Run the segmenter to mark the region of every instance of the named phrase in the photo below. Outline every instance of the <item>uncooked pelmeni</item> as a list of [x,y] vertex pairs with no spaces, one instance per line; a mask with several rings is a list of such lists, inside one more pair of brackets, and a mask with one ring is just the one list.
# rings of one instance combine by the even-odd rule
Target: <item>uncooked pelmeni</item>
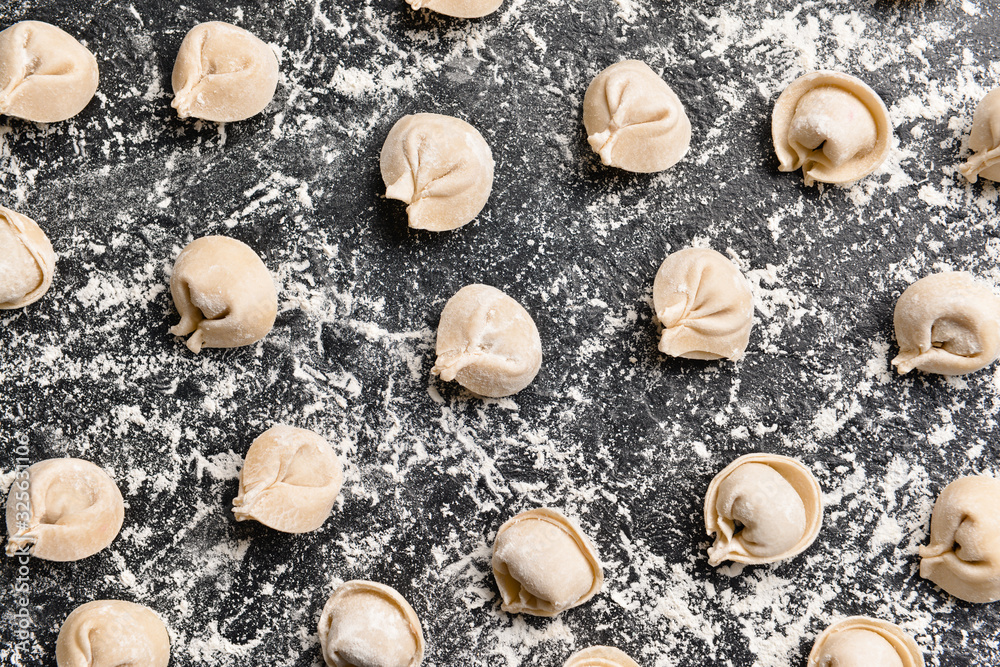
[[974,603],[988,603],[1000,600],[1000,480],[986,476],[971,476],[958,479],[947,486],[937,499],[932,513],[929,545],[920,548],[920,575],[936,584],[955,597]]
[[499,8],[504,0],[405,0],[415,11],[424,8],[449,16],[463,18],[477,18],[488,15]]
[[625,653],[617,648],[602,646],[592,646],[573,654],[564,665],[564,667],[639,667],[637,663]]
[[960,375],[974,372],[992,364],[1000,355],[1000,299],[986,286],[976,282],[971,274],[964,272],[945,272],[928,276],[915,282],[904,291],[896,303],[893,320],[899,354],[891,361],[901,375],[914,370],[946,375]]
[[261,112],[273,98],[279,77],[278,61],[272,49],[260,39],[242,28],[223,22],[214,21],[197,25],[188,32],[179,49],[172,74],[174,97],[172,104],[180,118],[192,117],[217,122],[232,122],[247,119]]
[[264,432],[252,443],[246,455],[239,479],[239,493],[233,502],[233,511],[238,521],[255,520],[276,530],[291,533],[303,533],[320,528],[330,514],[342,484],[343,470],[341,462],[328,442],[312,431],[278,424]]
[[670,87],[643,61],[626,60],[607,67],[595,77],[585,93],[583,119],[590,145],[605,165],[614,166],[633,172],[648,173],[662,171],[676,164],[688,151],[691,138],[691,125],[680,100]]
[[847,618],[831,625],[817,638],[807,660],[807,667],[925,667],[921,650],[912,637],[896,625],[879,619],[858,616]]
[[871,173],[883,163],[889,154],[892,130],[887,108],[877,93],[856,77],[833,71],[814,71],[798,78],[785,89],[776,101],[772,116],[772,140],[780,162],[779,170],[785,172],[802,169],[805,185],[812,185],[814,181],[833,184],[853,182]]
[[55,255],[48,237],[34,221],[10,209],[0,206],[0,309],[11,309],[24,307],[40,299],[50,289],[55,263]]
[[524,613],[551,618],[565,610],[585,603],[601,590],[604,579],[603,570],[596,552],[591,542],[576,525],[555,509],[539,508],[520,513],[503,524],[499,530],[492,550],[492,569],[502,597],[501,609],[510,613]]
[[[73,458],[57,458],[38,462],[27,468],[27,480],[17,479],[11,486],[6,503],[6,522],[9,539],[6,551],[9,556],[27,549],[33,557],[54,561],[76,561],[90,556],[109,546],[119,532],[124,518],[123,498],[115,483],[107,473],[91,462]],[[26,492],[28,503],[24,503]]]
[[706,494],[704,510],[706,530],[709,536],[716,535],[714,544],[708,548],[709,563],[714,567],[725,561],[753,564],[768,563],[791,558],[808,548],[816,540],[822,520],[821,490],[817,481],[807,467],[795,460],[784,456],[769,454],[749,454],[735,460],[713,479]]
[[387,198],[399,200],[407,204],[408,225],[413,228],[434,231],[445,231],[460,227],[472,221],[484,207],[490,195],[494,177],[494,162],[491,149],[477,129],[465,121],[449,116],[430,113],[403,116],[393,125],[381,149],[380,168]]
[[0,114],[46,123],[66,120],[80,113],[92,99],[98,87],[99,73],[97,61],[92,53],[72,36],[54,25],[36,21],[21,21],[0,32]]
[[330,667],[417,667],[422,661],[425,647],[420,621],[410,604],[393,588],[375,582],[354,580],[342,584],[326,602],[319,623],[319,638],[325,663]]
[[656,316],[663,328],[659,346],[660,351],[671,356],[707,360],[724,358],[735,361],[742,358],[747,347],[753,322],[753,297],[748,281],[729,259],[714,250],[702,248],[688,248],[671,254],[662,263],[655,277],[653,289],[653,303]]
[[250,345],[264,338],[272,328],[277,315],[277,296],[270,272],[256,253],[247,245],[237,240],[221,236],[209,236],[197,239],[186,246],[176,260],[170,282],[171,294],[182,321],[170,329],[171,334],[182,337],[191,334],[185,343],[192,352],[199,353],[203,347],[228,348]]
[[170,656],[170,644],[167,630],[158,615],[146,606],[119,600],[97,600],[78,606],[65,620],[60,630],[56,644],[57,667],[167,667]]
[[437,359],[431,371],[446,381],[457,380],[461,385],[480,396],[497,397],[512,395],[529,385],[539,371],[542,357],[540,336],[534,321],[521,305],[498,289],[486,285],[474,284],[464,287],[447,301],[442,312],[437,333],[436,349]]
[[994,181],[1000,181],[1000,88],[994,88],[984,97],[975,110],[968,145],[973,154],[965,164],[959,167],[959,171],[974,184],[979,177]]

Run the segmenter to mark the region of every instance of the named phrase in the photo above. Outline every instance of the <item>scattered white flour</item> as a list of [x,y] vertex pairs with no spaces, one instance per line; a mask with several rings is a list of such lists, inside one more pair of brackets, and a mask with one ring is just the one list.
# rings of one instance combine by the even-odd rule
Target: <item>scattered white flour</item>
[[[616,644],[650,667],[720,665],[799,666],[823,626],[862,612],[896,621],[916,637],[933,666],[1000,664],[996,609],[957,606],[916,574],[934,499],[953,474],[998,474],[1000,370],[957,379],[894,376],[891,307],[906,284],[941,266],[968,269],[1000,285],[995,185],[968,185],[958,172],[975,103],[1000,80],[1000,61],[978,30],[999,20],[991,3],[856,3],[845,0],[749,1],[740,6],[654,0],[508,0],[493,17],[463,23],[386,2],[313,0],[275,8],[237,7],[229,19],[262,30],[281,57],[283,80],[264,117],[223,127],[174,120],[163,50],[203,17],[195,7],[177,6],[169,29],[151,36],[151,3],[134,3],[111,19],[97,7],[68,26],[125,50],[101,58],[134,62],[134,80],[103,79],[94,111],[66,124],[0,126],[0,203],[24,210],[49,230],[60,258],[53,290],[38,307],[0,313],[0,433],[30,436],[33,457],[82,455],[113,473],[128,503],[125,528],[108,552],[70,568],[31,564],[37,600],[56,610],[97,595],[126,597],[154,606],[170,627],[175,664],[319,666],[315,627],[322,603],[341,580],[370,577],[397,586],[420,613],[429,645],[425,665],[554,665],[591,643]],[[787,83],[812,67],[849,71],[870,82],[887,102],[896,133],[891,157],[873,176],[849,187],[802,188],[800,174],[777,174],[768,138],[771,104]],[[765,567],[707,567],[701,501],[709,480],[734,457],[755,450],[797,455],[813,468],[824,490],[825,524],[817,545],[791,562]],[[379,198],[378,148],[396,117],[419,110],[477,119],[499,162],[494,195],[479,220],[456,234],[431,237],[404,231],[400,207]],[[229,233],[261,249],[280,290],[279,325],[261,346],[192,355],[165,332],[175,318],[167,287],[173,258],[188,241],[205,233]],[[491,282],[518,296],[538,320],[547,349],[541,376],[523,396],[479,401],[430,376],[438,312],[449,295],[471,281]],[[517,510],[545,503],[563,508],[594,537],[609,574],[604,593],[554,621],[502,614],[489,565],[495,528]],[[733,258],[753,284],[756,322],[747,358],[738,364],[671,361],[658,353],[651,303],[652,276],[666,253],[689,245],[713,247]],[[684,99],[696,128],[691,152],[674,170],[648,178],[599,169],[578,127],[583,93],[595,73],[623,57],[645,58]],[[291,537],[232,520],[230,509],[244,452],[257,434],[279,421],[313,429],[325,436],[345,460],[345,485],[332,519],[317,533]],[[0,645],[3,664],[49,663],[60,618],[39,612],[28,663]],[[52,2],[30,0],[2,13],[6,19],[52,14]],[[11,486],[13,461],[5,454],[0,491]]]

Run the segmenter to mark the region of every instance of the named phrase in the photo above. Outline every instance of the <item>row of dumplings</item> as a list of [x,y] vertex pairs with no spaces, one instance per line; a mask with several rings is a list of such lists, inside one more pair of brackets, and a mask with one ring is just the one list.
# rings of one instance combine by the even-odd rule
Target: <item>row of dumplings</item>
[[[802,170],[806,186],[818,182],[837,184],[853,182],[875,171],[885,160],[890,152],[892,131],[888,111],[878,94],[858,78],[838,72],[814,71],[799,77],[781,93],[772,113],[772,137],[780,171]],[[382,147],[380,163],[387,197],[405,202],[410,227],[438,231],[455,229],[472,221],[486,204],[492,188],[495,166],[490,148],[476,128],[461,119],[426,112],[403,117],[394,125]],[[593,79],[584,96],[583,119],[589,144],[605,164],[640,174],[664,171],[678,162],[689,150],[692,128],[679,97],[645,62],[627,59],[606,68]],[[959,170],[970,180],[1000,178],[1000,87],[987,95],[975,112],[969,146],[976,153]]]
[[[176,259],[169,284],[181,320],[169,333],[187,337],[186,345],[197,354],[204,347],[228,348],[252,344],[264,338],[272,329],[278,311],[277,295],[271,274],[259,256],[245,243],[223,236],[207,236],[189,243]],[[658,270],[653,283],[653,310],[662,328],[658,349],[669,356],[706,360],[721,359],[738,360],[746,353],[753,322],[753,297],[748,281],[727,257],[709,248],[687,248],[668,255]],[[980,370],[1000,358],[1000,296],[965,272],[946,272],[927,276],[910,285],[899,298],[894,309],[894,331],[900,350],[892,362],[901,374],[914,370],[955,376]],[[494,287],[474,283],[461,289],[447,301],[441,315],[436,342],[437,360],[431,372],[446,381],[456,381],[477,395],[491,397],[509,396],[528,386],[540,370],[543,350],[538,330],[530,314],[517,301]],[[51,285],[55,263],[53,246],[36,222],[12,210],[0,206],[0,309],[21,308],[41,298]]]
[[[716,536],[707,553],[712,567],[727,561],[758,565],[791,558],[806,550],[816,539],[822,522],[821,488],[808,468],[795,459],[772,454],[749,454],[734,461],[711,480],[704,502],[706,534]],[[7,497],[8,554],[65,562],[89,557],[108,547],[120,531],[124,518],[123,498],[112,477],[91,462],[71,458],[43,460],[19,472]],[[577,524],[555,509],[544,507],[521,512],[501,525],[494,541],[491,564],[505,613],[552,617],[589,601],[604,588],[604,571],[594,545]],[[259,436],[247,451],[232,509],[237,521],[254,520],[282,532],[303,533],[319,529],[331,514],[343,480],[342,463],[326,440],[312,431],[277,424]],[[974,475],[953,481],[938,497],[931,518],[930,545],[921,548],[920,574],[960,599],[981,604],[1000,600],[1000,480]],[[418,665],[425,649],[420,623],[412,607],[395,590],[375,582],[354,581],[343,584],[325,604],[318,628],[325,661],[331,666]],[[162,623],[150,610],[127,602],[102,600],[85,604],[70,615],[56,644],[59,667],[77,664],[68,656],[77,650],[91,656],[94,667],[123,663],[125,651],[135,667],[166,665],[169,649]],[[814,650],[847,659],[849,650],[894,646],[901,661],[875,664],[924,664],[913,640],[892,642],[895,625],[863,618],[861,630],[875,635],[848,641],[847,628],[823,635]],[[571,658],[569,665],[607,651],[613,657],[616,649],[597,647]],[[83,637],[78,627],[98,628]],[[109,638],[133,637],[136,645]],[[140,660],[141,651],[153,652]]]
[[[190,117],[219,122],[244,120],[262,111],[273,98],[279,78],[278,60],[270,47],[248,31],[227,23],[215,21],[199,24],[189,31],[181,43],[172,72],[173,105],[181,119]],[[95,95],[99,82],[99,68],[95,56],[72,36],[54,25],[37,21],[21,21],[0,32],[0,114],[36,122],[50,123],[66,120],[80,113]]]
[[[418,667],[422,662],[425,646],[419,619],[409,603],[393,588],[374,582],[355,580],[343,583],[327,601],[321,614],[318,631],[325,664],[329,667]],[[61,626],[56,643],[56,656],[58,667],[69,667],[85,664],[89,667],[167,667],[170,655],[169,635],[160,617],[148,606],[120,600],[96,600],[81,605],[72,611]],[[924,667],[923,657],[914,639],[893,623],[866,617],[850,617],[828,627],[817,639],[808,658],[807,667],[834,667],[841,665],[867,664],[882,667]],[[592,646],[570,655],[563,667],[640,667],[635,661],[620,649],[606,646]]]
[[[805,182],[848,183],[868,175],[884,162],[889,152],[892,131],[887,109],[878,94],[858,78],[838,72],[814,71],[797,78],[778,96],[772,116],[772,138],[782,172],[802,169]],[[438,231],[458,227],[472,220],[486,203],[492,185],[494,165],[489,147],[474,126],[454,118],[430,113],[404,117],[391,131],[382,152],[382,170],[389,197],[407,202],[410,226]],[[608,67],[596,76],[585,93],[583,119],[590,144],[604,164],[646,174],[670,168],[688,152],[692,128],[679,97],[646,63],[628,59]],[[220,122],[242,121],[262,111],[274,96],[279,76],[278,60],[268,45],[246,30],[221,21],[198,24],[183,38],[172,73],[173,105],[181,118],[191,117]],[[21,21],[0,32],[0,114],[41,122],[64,121],[83,110],[97,91],[99,77],[98,62],[91,52],[70,35],[54,25],[36,21]],[[1000,89],[993,89],[977,107],[968,144],[974,154],[960,170],[969,180],[1000,178]],[[472,5],[451,0],[410,0],[416,9],[423,6],[454,15],[479,16],[458,11]],[[473,4],[486,13],[500,4],[490,0]]]

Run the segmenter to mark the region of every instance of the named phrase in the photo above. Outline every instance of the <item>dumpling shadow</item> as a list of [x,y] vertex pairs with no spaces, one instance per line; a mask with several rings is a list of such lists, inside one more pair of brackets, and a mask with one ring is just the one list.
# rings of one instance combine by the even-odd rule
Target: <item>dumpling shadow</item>
[[575,138],[570,148],[574,161],[576,176],[586,183],[606,187],[625,187],[629,185],[649,185],[656,177],[658,173],[635,173],[616,167],[603,164],[599,156],[589,145],[587,132],[583,122],[583,109],[582,104],[576,109],[575,118],[576,127]]
[[[385,185],[378,170],[373,170],[370,176],[367,191],[372,203],[372,229],[386,245],[396,248],[410,248],[417,246],[424,248],[435,248],[450,242],[453,234],[460,234],[464,226],[451,230],[440,232],[414,229],[409,227],[405,203],[385,197]],[[484,224],[483,218],[489,212],[489,203],[469,225]]]
[[[751,127],[750,140],[746,145],[755,153],[741,156],[748,164],[757,164],[761,170],[761,177],[787,190],[795,188],[801,196],[810,201],[817,201],[821,196],[825,185],[805,186],[801,169],[794,172],[780,172],[780,162],[774,148],[772,131],[771,112],[779,95],[774,95],[771,99],[755,101],[747,104],[746,117],[755,119]],[[762,161],[759,156],[767,156]],[[755,108],[750,108],[752,103]]]

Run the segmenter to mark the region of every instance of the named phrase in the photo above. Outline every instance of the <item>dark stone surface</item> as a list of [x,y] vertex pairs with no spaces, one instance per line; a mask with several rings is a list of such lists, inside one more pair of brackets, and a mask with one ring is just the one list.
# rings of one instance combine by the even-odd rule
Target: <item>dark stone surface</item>
[[[412,12],[398,0],[299,3],[26,2],[0,2],[2,25],[28,18],[56,23],[85,42],[101,62],[100,94],[77,119],[45,127],[10,119],[0,155],[0,202],[33,217],[46,229],[60,257],[53,289],[39,304],[0,316],[0,469],[12,470],[16,438],[28,436],[32,460],[69,455],[89,459],[113,473],[127,500],[125,531],[108,550],[78,563],[30,563],[31,649],[12,649],[14,560],[0,561],[0,660],[12,665],[53,665],[57,629],[71,608],[95,598],[122,598],[149,604],[172,628],[173,665],[317,665],[321,660],[314,625],[337,579],[367,578],[393,585],[411,602],[424,622],[428,665],[561,665],[571,651],[596,642],[618,645],[646,665],[803,665],[814,636],[841,615],[871,614],[901,623],[916,635],[931,666],[998,665],[998,608],[957,602],[918,577],[916,547],[923,543],[936,493],[960,474],[998,473],[998,383],[995,367],[958,381],[926,376],[890,377],[892,304],[908,282],[947,265],[1000,282],[995,187],[968,184],[956,173],[975,102],[1000,79],[994,4],[980,0],[974,17],[957,2],[709,2],[509,0],[497,15],[469,22]],[[887,100],[899,140],[891,165],[851,188],[804,188],[799,174],[780,174],[770,145],[769,112],[784,83],[812,66],[857,73]],[[827,495],[826,523],[816,545],[793,561],[729,574],[707,566],[701,504],[709,480],[733,458],[755,450],[794,455],[813,467]],[[458,115],[480,128],[498,160],[494,193],[478,221],[452,233],[409,232],[399,202],[385,201],[377,161],[382,139],[399,116],[422,110]],[[165,331],[177,319],[166,287],[173,259],[186,242],[211,232],[230,235],[256,248],[282,288],[276,330],[259,346],[192,355]],[[666,253],[694,242],[738,255],[755,284],[760,309],[747,358],[736,365],[664,359],[649,305],[653,275]],[[605,593],[556,620],[511,618],[500,611],[487,553],[497,526],[517,511],[546,503],[579,518],[608,565]],[[511,400],[483,402],[430,378],[435,326],[445,299],[472,281],[505,289],[536,317],[546,361],[532,386]],[[597,71],[625,56],[645,59],[678,92],[695,128],[689,156],[664,175],[630,175],[599,165],[580,124],[583,91]],[[342,503],[321,531],[296,537],[232,519],[238,464],[253,438],[277,421],[312,428],[328,438],[348,464]],[[184,32],[207,19],[233,21],[280,48],[283,79],[274,102],[258,117],[223,128],[178,120],[169,107],[169,72]],[[355,96],[342,81],[361,70],[375,79]]]

